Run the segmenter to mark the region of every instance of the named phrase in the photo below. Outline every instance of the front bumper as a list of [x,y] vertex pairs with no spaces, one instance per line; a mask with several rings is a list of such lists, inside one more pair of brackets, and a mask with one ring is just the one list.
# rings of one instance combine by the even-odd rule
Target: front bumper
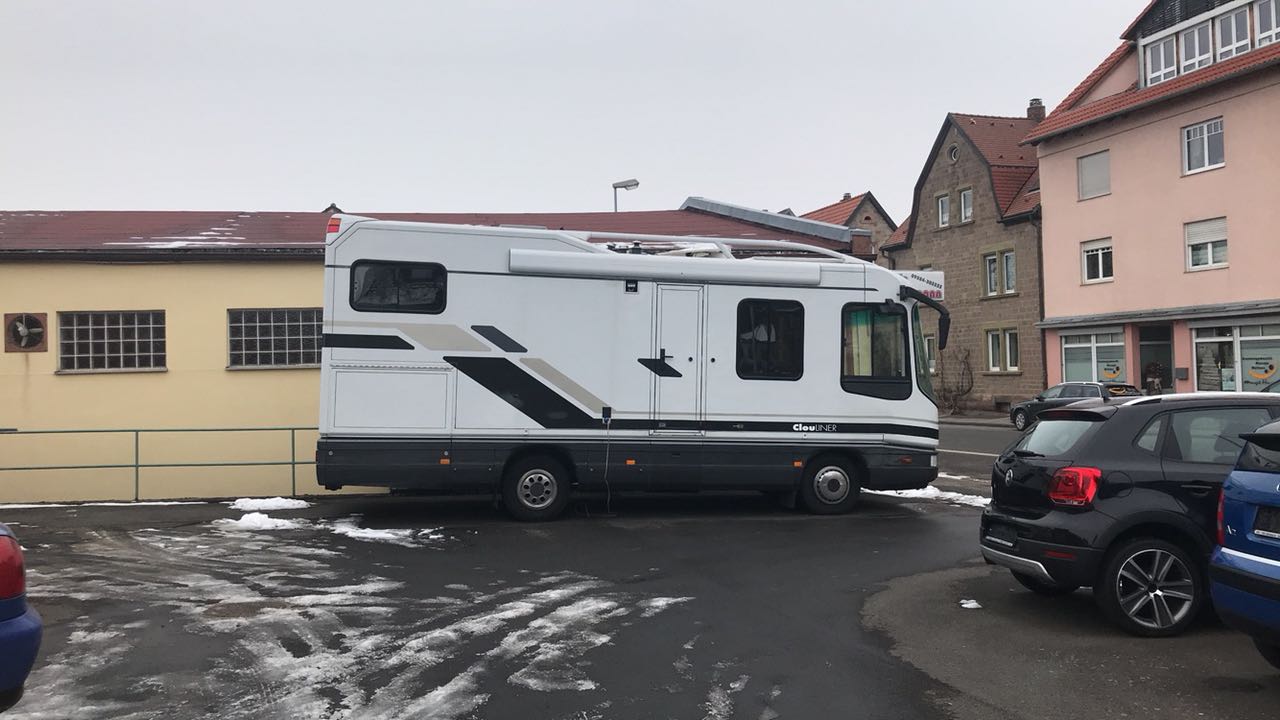
[[[1037,520],[1018,518],[988,507],[983,514],[980,527],[980,545],[983,556],[987,562],[1058,585],[1090,587],[1095,583],[1102,561],[1104,553],[1081,542],[1070,542],[1076,538],[1062,525],[1080,516],[1057,517],[1058,513],[1051,513]],[[1005,532],[992,532],[997,525],[1003,527]]]
[[38,613],[32,608],[28,607],[22,615],[0,622],[0,696],[16,695],[12,699],[14,703],[21,694],[21,690],[34,663],[40,646],[42,635],[42,621]]

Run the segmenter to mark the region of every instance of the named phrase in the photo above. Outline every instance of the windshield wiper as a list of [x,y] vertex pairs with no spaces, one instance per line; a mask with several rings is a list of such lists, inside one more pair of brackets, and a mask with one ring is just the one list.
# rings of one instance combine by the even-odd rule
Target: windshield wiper
[[1026,458],[1042,458],[1046,456],[1037,452],[1024,449],[1016,449],[1012,451],[1015,456]]

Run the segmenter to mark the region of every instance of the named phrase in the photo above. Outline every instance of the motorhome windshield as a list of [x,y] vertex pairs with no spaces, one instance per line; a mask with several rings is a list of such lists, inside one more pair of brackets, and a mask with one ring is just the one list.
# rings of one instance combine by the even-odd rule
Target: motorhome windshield
[[918,305],[912,308],[911,319],[915,361],[915,373],[917,386],[936,406],[937,400],[931,378],[931,370],[930,366],[933,360],[930,356],[930,348],[923,335],[919,307]]

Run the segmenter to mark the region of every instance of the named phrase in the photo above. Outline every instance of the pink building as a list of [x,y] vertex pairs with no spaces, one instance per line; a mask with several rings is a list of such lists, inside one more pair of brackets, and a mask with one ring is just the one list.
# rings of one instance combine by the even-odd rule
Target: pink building
[[1155,0],[1123,35],[1124,42],[1026,139],[1038,149],[1044,228],[1044,321],[1048,384],[1071,380],[1119,380],[1159,390],[1261,390],[1280,380],[1280,198],[1280,0]]

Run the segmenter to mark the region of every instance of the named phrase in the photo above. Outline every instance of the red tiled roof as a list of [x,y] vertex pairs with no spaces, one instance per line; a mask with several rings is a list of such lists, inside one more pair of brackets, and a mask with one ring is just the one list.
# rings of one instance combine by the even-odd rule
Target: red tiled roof
[[[308,212],[105,211],[0,211],[0,254],[61,251],[125,255],[150,255],[162,252],[226,255],[267,252],[308,255],[322,253],[328,213]],[[378,219],[481,225],[525,225],[567,230],[667,235],[694,235],[725,238],[791,240],[843,251],[849,250],[842,243],[797,232],[788,232],[696,210],[667,210],[611,213],[366,213]]]
[[1034,144],[1069,131],[1170,99],[1280,62],[1280,43],[1276,43],[1185,74],[1171,80],[1143,88],[1134,88],[1079,107],[1057,110],[1024,138],[1023,142]]
[[1003,212],[1004,217],[1008,218],[1026,214],[1032,212],[1040,203],[1040,191],[1038,170],[1032,172],[1023,186],[1019,190],[1014,200]]
[[887,241],[883,244],[881,249],[888,249],[905,244],[911,229],[913,219],[909,217],[903,221]]
[[847,225],[850,218],[864,198],[865,193],[853,196],[846,194],[842,200],[802,215],[802,218],[839,225]]
[[1037,155],[1033,148],[1023,146],[1019,143],[1036,125],[1036,121],[1023,117],[1015,118],[951,113],[950,117],[958,129],[970,139],[989,165],[995,198],[1002,214],[1008,214],[1008,209],[1018,200],[1020,192],[1038,167]]
[[1072,108],[1108,74],[1134,50],[1131,43],[1123,42],[1096,68],[1054,109],[1053,115]]

